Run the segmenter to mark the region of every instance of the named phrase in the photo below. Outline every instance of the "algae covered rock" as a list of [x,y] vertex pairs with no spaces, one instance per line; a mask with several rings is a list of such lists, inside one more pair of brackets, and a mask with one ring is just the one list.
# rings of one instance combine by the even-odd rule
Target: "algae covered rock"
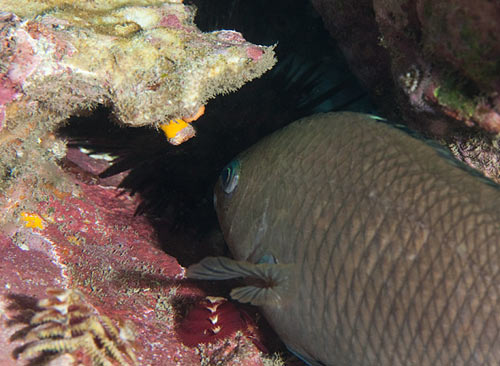
[[272,67],[275,63],[273,47],[259,46],[247,42],[239,32],[226,30],[203,33],[194,25],[195,8],[184,4],[178,0],[109,0],[87,1],[54,0],[50,1],[0,0],[0,168],[3,173],[0,179],[3,189],[10,182],[21,177],[39,181],[57,174],[58,170],[51,162],[65,156],[65,144],[52,133],[70,116],[88,111],[99,104],[111,107],[118,121],[126,125],[164,127],[181,121],[188,125],[181,138],[168,140],[178,144],[194,135],[194,129],[188,123],[202,114],[206,101],[218,94],[233,91]]
[[[353,70],[372,92],[378,103],[388,114],[397,119],[404,118],[409,124],[437,135],[445,135],[449,130],[448,126],[477,126],[487,131],[500,133],[500,24],[497,20],[500,16],[500,5],[498,1],[480,0],[473,2],[466,0],[451,1],[413,0],[362,0],[354,2],[339,0],[312,0],[334,38],[338,40],[346,55]],[[393,108],[395,100],[398,108]]]
[[445,139],[453,154],[458,158],[500,183],[498,164],[500,157],[498,142],[500,131],[500,21],[500,2],[487,0],[470,1],[466,0],[446,1],[420,0],[361,0],[354,2],[339,0],[311,0],[329,31],[339,43],[352,69],[369,90],[383,114],[392,119],[400,121],[431,136]]
[[238,32],[225,30],[209,33],[201,33],[193,23],[195,9],[184,5],[179,1],[99,1],[95,2],[77,1],[28,2],[25,9],[22,2],[0,1],[3,17],[3,46],[7,52],[2,52],[2,65],[5,72],[3,79],[10,82],[10,89],[17,85],[25,96],[55,111],[72,111],[75,107],[88,108],[98,102],[112,105],[120,121],[132,125],[161,124],[171,119],[192,115],[210,98],[217,94],[237,89],[247,81],[259,76],[274,64],[273,53],[270,47],[255,46],[247,42]]

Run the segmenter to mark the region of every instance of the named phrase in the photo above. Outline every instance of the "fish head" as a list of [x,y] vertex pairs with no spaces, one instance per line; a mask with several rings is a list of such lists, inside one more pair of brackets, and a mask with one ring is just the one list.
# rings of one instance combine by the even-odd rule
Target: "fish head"
[[221,173],[214,191],[214,203],[221,228],[227,244],[235,259],[256,262],[267,252],[265,239],[269,230],[269,204],[271,199],[262,181],[262,166],[257,165],[255,159],[250,159],[247,152],[245,152],[227,164]]

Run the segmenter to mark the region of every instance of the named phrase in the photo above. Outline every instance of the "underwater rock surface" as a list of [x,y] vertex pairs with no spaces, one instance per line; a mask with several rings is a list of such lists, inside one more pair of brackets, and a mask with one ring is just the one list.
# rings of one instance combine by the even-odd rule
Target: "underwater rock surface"
[[[1,310],[0,345],[4,351],[0,353],[0,365],[26,365],[27,360],[15,359],[28,340],[19,335],[28,325],[27,319],[36,311],[36,302],[47,297],[45,291],[50,288],[67,289],[82,292],[88,305],[101,317],[108,317],[115,323],[131,323],[136,340],[134,349],[139,365],[197,365],[226,358],[229,364],[262,365],[259,349],[246,336],[238,333],[224,338],[219,343],[189,348],[180,343],[176,330],[177,321],[185,305],[205,297],[206,292],[184,278],[185,271],[176,260],[160,249],[160,241],[147,218],[133,215],[139,200],[125,194],[119,195],[115,187],[104,187],[93,181],[87,183],[77,180],[81,190],[79,194],[58,193],[39,203],[37,209],[20,215],[18,224],[4,224],[0,236],[0,306]],[[76,360],[87,366],[92,364],[88,354],[81,351],[58,355],[53,359],[68,365]],[[186,245],[173,236],[162,239],[179,246]],[[29,193],[29,187],[17,186],[18,195]],[[75,159],[79,165],[88,164]]]
[[[480,0],[472,3],[467,0],[451,1],[413,0],[396,1],[392,0],[360,0],[352,3],[340,0],[312,0],[332,35],[339,43],[355,73],[372,92],[378,103],[389,117],[395,117],[399,113],[413,127],[441,136],[446,135],[450,126],[478,126],[486,131],[500,133],[500,22],[500,3],[486,0]],[[393,108],[396,100],[399,111]]]
[[[116,188],[122,176],[100,179],[97,175],[110,164],[102,160],[94,160],[74,149],[67,148],[66,142],[57,135],[57,130],[71,116],[84,115],[99,105],[110,107],[118,123],[131,126],[149,126],[163,129],[175,120],[188,124],[191,137],[195,132],[190,123],[203,113],[205,102],[216,95],[235,90],[272,67],[275,62],[273,48],[250,44],[238,32],[225,30],[202,33],[193,22],[195,9],[177,0],[18,1],[0,0],[0,274],[0,301],[1,311],[0,344],[5,351],[0,354],[0,365],[38,364],[30,358],[40,349],[56,351],[54,363],[92,365],[92,358],[83,350],[61,354],[79,344],[77,338],[47,346],[41,336],[27,354],[30,360],[17,359],[26,343],[34,339],[23,339],[23,329],[30,326],[26,316],[37,311],[37,301],[46,298],[47,288],[81,292],[87,307],[95,310],[96,318],[130,322],[134,326],[137,345],[135,352],[140,365],[196,365],[225,360],[229,364],[262,365],[261,354],[253,342],[240,332],[200,348],[183,346],[177,339],[175,326],[186,305],[206,296],[207,292],[184,280],[184,270],[175,259],[160,248],[165,244],[180,248],[186,243],[166,233],[160,238],[151,220],[134,215],[140,198],[133,198]],[[91,321],[89,326],[93,335],[98,338],[100,321]],[[123,328],[118,327],[105,330],[114,333]],[[108,334],[108,339],[117,340],[115,336]]]
[[[246,82],[261,75],[275,64],[273,47],[256,46],[246,41],[239,32],[225,30],[202,33],[193,23],[195,8],[185,5],[179,0],[164,1],[154,0],[107,1],[23,1],[0,0],[0,153],[1,189],[19,179],[31,179],[33,184],[48,179],[52,185],[51,176],[61,174],[53,162],[65,156],[65,143],[52,134],[68,117],[90,111],[100,103],[111,107],[117,120],[121,123],[132,126],[175,127],[169,140],[177,144],[194,135],[194,128],[189,124],[203,113],[205,102],[216,95],[236,90]],[[177,129],[180,120],[185,128],[181,134]],[[181,138],[174,139],[178,131]]]

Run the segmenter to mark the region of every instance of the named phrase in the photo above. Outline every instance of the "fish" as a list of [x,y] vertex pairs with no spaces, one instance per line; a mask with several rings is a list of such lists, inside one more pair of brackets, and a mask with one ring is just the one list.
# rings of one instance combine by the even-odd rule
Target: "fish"
[[207,257],[187,269],[188,278],[208,280],[242,279],[242,284],[232,289],[230,295],[235,300],[256,305],[285,345],[309,365],[372,366],[500,365],[500,190],[496,184],[455,160],[444,149],[399,126],[370,115],[351,112],[332,112],[303,118],[268,136],[238,156],[223,169],[214,190],[216,211],[225,240],[233,257]]

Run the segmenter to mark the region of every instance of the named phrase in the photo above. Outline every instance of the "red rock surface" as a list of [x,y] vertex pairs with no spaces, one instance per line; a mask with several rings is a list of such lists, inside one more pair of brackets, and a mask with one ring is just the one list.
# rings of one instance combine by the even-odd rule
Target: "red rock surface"
[[[14,224],[4,225],[0,238],[0,303],[1,309],[0,348],[0,366],[24,365],[26,361],[14,360],[15,350],[23,344],[23,339],[13,339],[26,320],[18,318],[22,311],[32,309],[37,300],[46,297],[45,290],[50,287],[67,288],[76,288],[82,291],[89,303],[101,314],[116,320],[131,320],[136,329],[138,345],[136,352],[140,365],[199,365],[202,358],[220,359],[222,353],[233,353],[234,364],[259,365],[261,361],[256,347],[244,336],[235,335],[217,345],[204,346],[199,349],[185,347],[178,341],[175,329],[180,305],[191,302],[205,294],[197,285],[184,279],[184,270],[175,259],[159,249],[160,244],[153,228],[147,218],[134,216],[137,200],[113,187],[106,187],[76,181],[81,193],[65,194],[59,192],[38,205],[38,211],[29,213],[39,215],[43,228],[31,227],[24,221]],[[220,350],[218,355],[210,356],[215,350]]]

